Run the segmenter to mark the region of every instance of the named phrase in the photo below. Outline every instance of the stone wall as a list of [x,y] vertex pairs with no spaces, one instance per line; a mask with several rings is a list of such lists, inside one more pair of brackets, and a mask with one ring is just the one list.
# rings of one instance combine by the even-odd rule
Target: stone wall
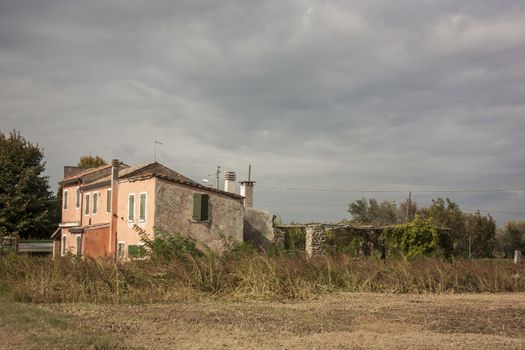
[[[155,213],[154,226],[169,232],[175,232],[188,235],[212,249],[219,252],[223,250],[220,235],[230,236],[239,241],[243,240],[243,201],[242,197],[238,199],[229,195],[172,182],[158,178],[155,191]],[[209,220],[203,221],[192,221],[193,205],[193,193],[207,193],[209,197]]]
[[244,207],[244,234],[243,236],[244,240],[253,243],[257,247],[268,248],[273,240],[274,233],[272,224],[273,218],[273,214],[269,212],[248,207]]
[[325,228],[321,225],[306,225],[306,238],[305,249],[306,255],[310,257],[314,256],[318,256],[323,254],[323,246],[325,242]]

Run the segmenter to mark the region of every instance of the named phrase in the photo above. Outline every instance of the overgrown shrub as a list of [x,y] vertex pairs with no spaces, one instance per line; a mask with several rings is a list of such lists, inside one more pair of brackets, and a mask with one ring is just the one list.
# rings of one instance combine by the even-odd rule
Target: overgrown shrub
[[175,232],[171,233],[159,228],[154,229],[155,234],[153,239],[149,238],[145,232],[136,225],[135,225],[134,229],[138,232],[145,249],[140,252],[139,257],[146,257],[156,259],[168,260],[179,259],[179,260],[186,259],[190,256],[202,256],[203,252],[197,247],[197,240],[189,236],[180,234]]
[[396,225],[385,230],[383,236],[386,241],[391,253],[399,252],[406,257],[427,256],[431,255],[448,256],[451,250],[451,240],[447,239],[447,232],[434,225],[430,219],[423,219],[416,215],[416,217],[411,223]]

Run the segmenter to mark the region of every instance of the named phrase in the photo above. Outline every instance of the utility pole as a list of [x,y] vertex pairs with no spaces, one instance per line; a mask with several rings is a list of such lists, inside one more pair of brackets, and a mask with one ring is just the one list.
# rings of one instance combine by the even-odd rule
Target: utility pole
[[156,152],[157,144],[163,145],[164,144],[156,140],[154,142],[154,159],[155,163],[157,161],[156,156]]
[[216,189],[220,189],[219,186],[220,176],[221,172],[220,170],[220,166],[217,166],[216,175]]
[[411,192],[410,190],[409,195],[407,201],[406,216],[406,220],[404,221],[408,222],[409,220],[411,204]]

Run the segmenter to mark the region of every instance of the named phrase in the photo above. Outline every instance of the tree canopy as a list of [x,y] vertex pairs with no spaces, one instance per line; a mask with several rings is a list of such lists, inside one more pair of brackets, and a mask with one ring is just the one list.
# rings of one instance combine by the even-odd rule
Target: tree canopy
[[104,159],[99,156],[93,156],[90,155],[86,156],[82,156],[79,161],[77,165],[78,167],[82,169],[86,169],[93,168],[105,165],[107,165],[107,163]]
[[51,194],[49,190],[48,177],[42,175],[45,169],[45,165],[43,152],[38,146],[29,142],[16,131],[13,131],[7,136],[0,132],[0,236],[9,234],[25,238],[49,237],[50,223],[48,210]]
[[[430,207],[418,209],[415,203],[402,202],[397,208],[395,202],[385,201],[379,203],[373,198],[368,199],[362,198],[349,204],[348,212],[353,216],[352,222],[360,224],[389,225],[405,223],[395,230],[390,230],[389,232],[401,251],[405,254],[412,255],[407,247],[407,243],[402,240],[412,241],[416,238],[422,238],[414,234],[419,230],[422,235],[425,231],[423,227],[429,228],[428,223],[439,229],[440,234],[433,238],[444,255],[449,255],[469,257],[492,257],[498,246],[496,238],[496,225],[494,219],[489,215],[481,215],[479,211],[473,214],[463,212],[456,203],[447,198],[441,198],[433,199]],[[520,242],[521,232],[517,225],[509,225],[505,234],[499,234],[506,241],[499,244],[500,250],[504,249],[506,255],[511,254],[511,246],[517,249],[525,248]],[[417,225],[407,225],[413,222],[417,220]],[[422,252],[434,250],[427,247]],[[406,209],[410,203],[410,210]]]
[[505,257],[510,258],[514,258],[514,251],[517,250],[525,252],[525,221],[512,221],[508,222],[504,228],[498,232],[499,249],[503,253]]
[[363,224],[386,225],[397,223],[397,208],[395,202],[385,201],[378,203],[376,199],[372,198],[369,199],[361,198],[349,204],[348,212],[351,214],[355,223]]

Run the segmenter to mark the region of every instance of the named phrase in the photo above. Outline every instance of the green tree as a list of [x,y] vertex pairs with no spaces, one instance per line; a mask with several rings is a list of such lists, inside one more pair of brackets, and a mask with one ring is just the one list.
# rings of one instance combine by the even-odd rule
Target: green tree
[[92,157],[94,156],[88,155],[90,156],[83,156],[81,157],[79,162],[78,162],[77,166],[82,169],[86,169],[98,167],[105,165],[107,165],[107,162],[102,158],[98,156]]
[[499,232],[497,239],[500,250],[504,253],[505,257],[510,258],[514,258],[514,251],[517,250],[525,252],[525,221],[512,221],[507,223],[503,229]]
[[475,214],[470,214],[466,216],[466,231],[468,239],[468,255],[470,258],[475,257],[479,258],[488,257],[492,257],[496,242],[495,238],[496,232],[496,225],[494,220],[490,215],[482,216],[478,210]]
[[45,169],[45,162],[43,162],[43,151],[36,145],[31,144],[15,130],[7,136],[0,132],[0,235],[15,235],[21,238],[34,238],[49,237],[50,223],[48,209],[51,194],[49,190],[48,177],[41,175]]
[[453,255],[459,255],[468,256],[468,237],[466,233],[465,218],[465,214],[460,209],[458,205],[449,199],[438,198],[432,200],[432,206],[420,209],[418,213],[422,218],[431,220],[433,224],[439,227],[450,229],[450,239],[452,240],[453,248]]
[[352,215],[354,223],[362,224],[381,225],[386,225],[395,224],[397,221],[397,208],[395,202],[385,201],[378,203],[376,199],[372,198],[369,199],[361,198],[349,204],[348,212]]

